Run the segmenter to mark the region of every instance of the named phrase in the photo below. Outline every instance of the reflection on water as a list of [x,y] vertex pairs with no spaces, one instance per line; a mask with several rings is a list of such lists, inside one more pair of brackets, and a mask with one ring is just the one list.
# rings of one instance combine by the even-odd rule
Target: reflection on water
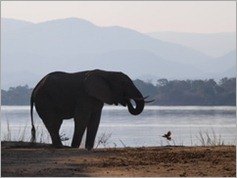
[[[236,136],[236,108],[227,106],[221,107],[182,106],[168,107],[146,106],[142,114],[136,116],[130,115],[125,107],[111,106],[105,106],[102,113],[102,117],[97,137],[100,138],[104,133],[111,136],[105,145],[108,147],[123,147],[124,145],[132,147],[139,146],[157,146],[170,144],[171,145],[180,145],[189,146],[200,145],[200,135],[216,137],[215,139],[224,141],[224,144],[235,144]],[[12,140],[18,140],[24,134],[24,140],[30,139],[30,121],[29,106],[1,106],[1,139],[3,140],[10,136]],[[35,123],[37,127],[38,141],[50,142],[49,136],[36,112],[34,112]],[[65,142],[63,144],[70,145],[73,133],[74,125],[73,120],[65,120],[59,132],[66,137],[71,139]],[[169,130],[172,132],[172,140],[168,141],[161,136]]]

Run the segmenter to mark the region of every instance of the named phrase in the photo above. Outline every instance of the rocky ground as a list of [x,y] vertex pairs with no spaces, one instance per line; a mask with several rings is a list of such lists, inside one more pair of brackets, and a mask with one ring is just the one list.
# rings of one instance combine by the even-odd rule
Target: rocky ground
[[232,177],[236,177],[236,146],[230,146],[196,147],[153,147],[131,148],[119,148],[97,149],[90,151],[79,149],[66,148],[58,149],[51,148],[49,145],[41,144],[32,145],[28,143],[12,142],[1,142],[1,176],[19,177],[23,176],[32,177],[59,177],[98,176],[104,177],[107,176],[143,176],[180,177],[190,176],[201,177],[222,177],[227,176]]

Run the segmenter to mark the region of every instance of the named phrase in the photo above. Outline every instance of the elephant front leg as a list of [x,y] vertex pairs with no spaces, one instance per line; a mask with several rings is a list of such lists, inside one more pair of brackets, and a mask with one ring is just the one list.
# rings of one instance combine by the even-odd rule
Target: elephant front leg
[[80,146],[82,138],[86,128],[88,122],[88,118],[90,117],[85,117],[77,116],[74,118],[75,124],[75,128],[72,142],[71,147],[76,148],[78,148]]
[[87,130],[86,140],[86,144],[85,146],[87,150],[91,150],[93,148],[95,139],[98,129],[100,121],[101,115],[101,110],[94,112],[91,117],[88,123]]

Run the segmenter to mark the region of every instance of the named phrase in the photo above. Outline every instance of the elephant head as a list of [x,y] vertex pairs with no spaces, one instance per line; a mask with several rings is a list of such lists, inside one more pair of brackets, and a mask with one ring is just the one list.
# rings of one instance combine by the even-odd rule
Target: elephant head
[[[120,104],[124,106],[128,106],[128,110],[131,114],[136,115],[140,114],[143,110],[144,106],[144,98],[140,92],[135,86],[130,78],[126,75],[120,72],[107,72],[99,70],[95,70],[87,73],[85,79],[85,90],[87,94],[105,103],[109,104],[113,104],[117,105]],[[134,107],[132,103],[133,100],[135,104],[135,106]]]

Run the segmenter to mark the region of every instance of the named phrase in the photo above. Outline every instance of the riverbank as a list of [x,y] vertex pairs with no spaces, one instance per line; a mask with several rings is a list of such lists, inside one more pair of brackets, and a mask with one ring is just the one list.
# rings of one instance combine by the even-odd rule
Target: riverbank
[[103,177],[108,176],[137,176],[170,177],[174,176],[177,177],[181,176],[196,177],[222,177],[227,176],[232,177],[236,176],[236,146],[188,147],[153,147],[131,148],[114,148],[96,149],[92,151],[88,151],[83,149],[74,149],[70,148],[56,149],[52,148],[48,145],[44,144],[38,144],[33,146],[28,143],[12,142],[1,142],[1,176],[19,177],[23,176],[32,177],[65,177],[92,176],[94,177],[99,176]]

